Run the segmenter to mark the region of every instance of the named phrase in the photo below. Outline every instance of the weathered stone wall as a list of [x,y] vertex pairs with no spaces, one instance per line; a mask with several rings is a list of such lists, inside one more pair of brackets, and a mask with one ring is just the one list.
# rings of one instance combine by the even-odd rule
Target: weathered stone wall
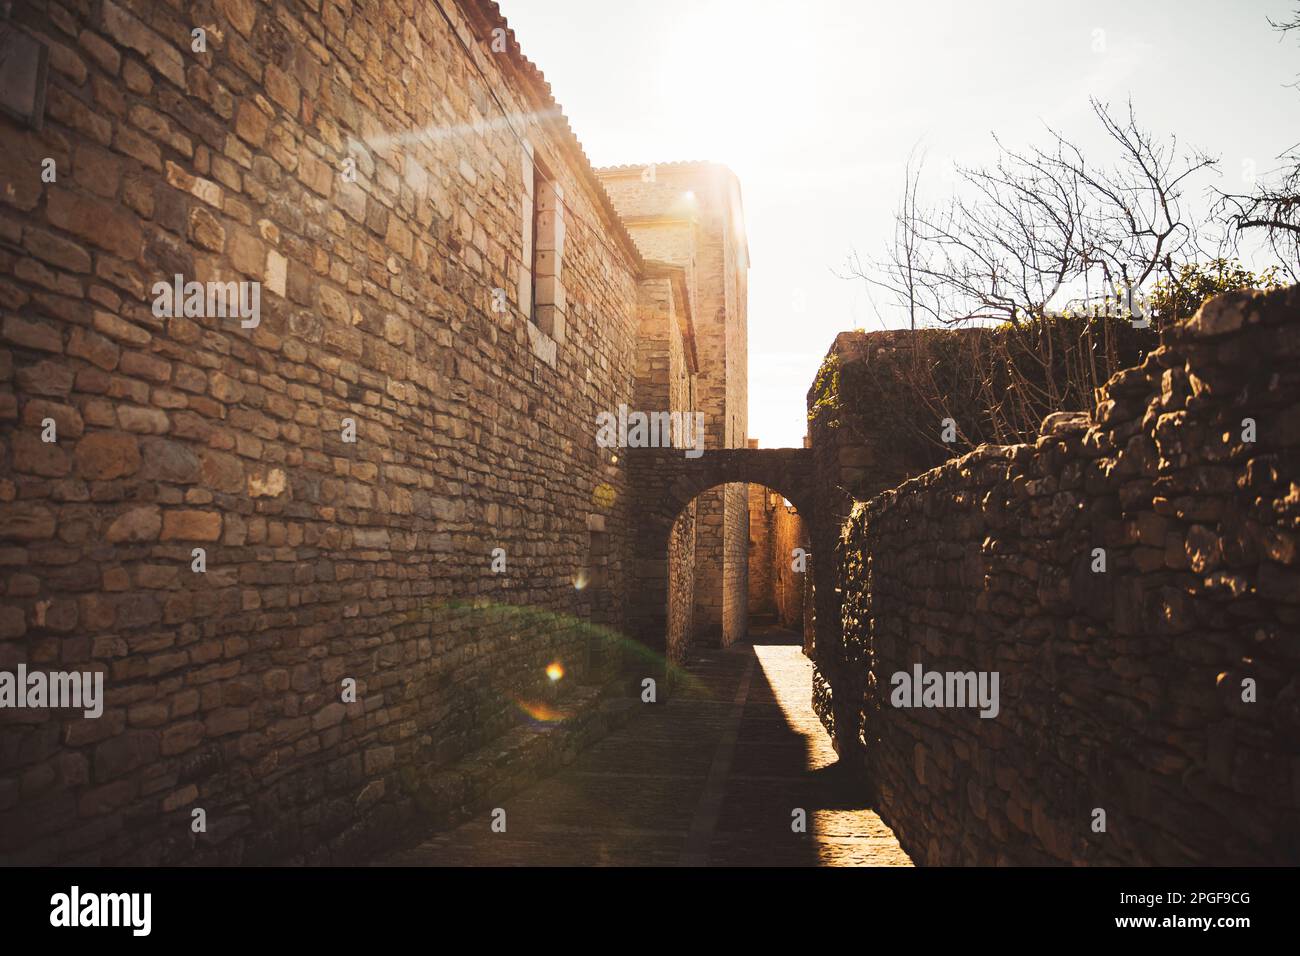
[[777,621],[782,627],[802,632],[804,627],[804,607],[805,589],[811,576],[811,565],[805,557],[805,571],[796,570],[794,566],[794,549],[801,549],[806,555],[811,549],[804,525],[796,508],[779,499],[773,511],[772,551],[771,555],[773,599]]
[[726,563],[728,552],[725,548],[725,488],[714,488],[702,493],[696,501],[696,551],[697,563],[694,618],[697,640],[702,646],[723,646],[722,626],[724,591],[728,577]]
[[[753,484],[749,486],[750,537],[749,554],[749,574],[747,612],[751,618],[775,618],[772,555],[772,515],[768,500],[772,492],[761,485]],[[757,440],[750,439],[749,448],[757,448]]]
[[[804,629],[804,650],[815,661],[813,706],[829,732],[835,734],[834,698],[820,670],[822,658],[832,662],[841,656],[840,634],[842,606],[836,549],[841,530],[857,499],[867,499],[901,482],[917,471],[897,453],[897,445],[875,419],[876,409],[855,407],[840,400],[841,391],[861,394],[851,384],[871,378],[878,371],[874,360],[880,349],[892,349],[906,332],[868,332],[842,332],[835,338],[807,396],[809,412],[808,439],[815,465],[817,515],[806,526],[813,556],[812,582],[806,593],[806,613],[810,618]],[[851,669],[838,675],[846,701],[861,695],[855,683],[865,676]],[[855,746],[851,736],[835,742],[843,752]],[[850,725],[854,720],[851,705],[846,718]]]
[[[845,494],[845,501],[866,500],[935,465],[933,457],[908,456],[896,436],[897,423],[882,421],[881,408],[862,400],[863,395],[870,396],[883,378],[896,378],[908,346],[908,330],[864,331],[842,332],[834,339],[808,397],[810,410],[809,433],[825,469],[826,481]],[[936,434],[942,426],[937,415],[932,424]],[[936,401],[935,408],[943,407],[943,403]]]
[[[696,383],[697,366],[690,336],[689,303],[684,269],[673,268],[664,275],[643,280],[640,287],[639,338],[635,407],[643,411],[690,412]],[[636,587],[639,593],[653,593],[667,602],[666,658],[673,663],[683,662],[692,645],[694,619],[696,502],[690,502],[674,522],[668,544],[669,570],[666,595],[659,595],[660,580],[651,568],[638,567]],[[655,493],[658,489],[640,489],[643,498],[638,512],[656,503],[643,497]]]
[[748,486],[744,484],[727,484],[723,490],[723,550],[724,562],[721,645],[725,647],[745,639],[748,633],[747,625],[749,533]]
[[811,565],[803,572],[794,570],[793,549],[802,548],[806,553],[811,549],[800,518],[795,508],[786,504],[780,494],[760,485],[750,485],[749,615],[752,619],[769,620],[782,626],[802,633],[804,628],[804,590],[811,573]]
[[[679,265],[686,273],[699,369],[694,408],[706,414],[706,449],[745,448],[747,424],[747,346],[746,281],[748,257],[743,237],[743,214],[739,185],[733,173],[717,164],[686,162],[600,169],[600,177],[645,258]],[[697,641],[724,646],[744,635],[747,594],[748,509],[747,492],[742,485],[708,490],[696,503],[696,569],[694,627]]]
[[[723,401],[726,419],[725,448],[746,448],[748,432],[747,271],[749,262],[739,184],[734,175],[714,176],[705,192],[712,237],[720,239],[721,271],[715,283],[725,292],[722,301],[726,376]],[[747,637],[748,518],[748,490],[745,485],[731,484],[724,489],[724,599],[722,613],[722,645],[728,646]],[[707,285],[713,267],[711,255],[702,270]],[[708,316],[709,304],[706,298],[701,311]]]
[[[1300,583],[1300,287],[1267,294],[1233,294],[1210,301],[1140,366],[1113,376],[1093,413],[1049,416],[1037,444],[981,448],[857,506],[843,533],[843,643],[833,656],[819,646],[819,669],[832,688],[842,754],[848,713],[880,811],[912,858],[929,863],[1295,864],[1300,861]],[[996,718],[982,719],[975,710],[894,707],[892,676],[921,664],[926,671],[997,672],[1001,705]],[[1105,832],[1096,831],[1097,810],[1105,811]]]
[[665,644],[667,660],[675,664],[682,664],[692,647],[694,630],[695,542],[696,540],[694,504],[685,509],[673,525],[669,541],[667,561],[669,565],[667,631]]
[[[72,6],[18,1],[14,18],[51,45],[46,127],[38,133],[0,117],[0,410],[1,666],[104,671],[108,704],[101,719],[35,710],[0,712],[0,854],[6,861],[175,862],[346,858],[369,847],[374,827],[411,819],[410,771],[443,768],[518,723],[523,704],[542,693],[548,661],[563,661],[571,681],[583,680],[588,647],[580,625],[594,614],[621,628],[627,603],[631,489],[625,470],[594,444],[594,413],[633,399],[638,256],[538,76],[517,51],[491,52],[495,12],[488,4],[111,0]],[[179,273],[187,280],[261,281],[260,325],[244,329],[236,319],[155,316],[151,286]],[[528,321],[530,150],[552,178],[536,249],[547,261],[546,329]],[[574,587],[599,546],[604,589]],[[191,833],[192,809],[207,811],[207,834]],[[357,702],[340,703],[341,681],[357,680]],[[206,27],[206,52],[192,52],[191,29]],[[506,550],[508,572],[491,573],[494,547]],[[193,548],[206,548],[206,573],[191,571]],[[57,423],[57,441],[41,441],[45,419]],[[356,443],[343,440],[344,418],[356,422]],[[42,181],[45,157],[54,159],[57,180]]]
[[631,603],[632,633],[653,650],[660,650],[667,627],[670,537],[676,520],[691,502],[702,500],[702,492],[727,484],[739,485],[758,484],[777,489],[809,515],[813,514],[813,458],[809,449],[723,449],[705,452],[700,458],[688,458],[676,449],[630,449],[631,472],[642,507],[634,551],[639,585]]

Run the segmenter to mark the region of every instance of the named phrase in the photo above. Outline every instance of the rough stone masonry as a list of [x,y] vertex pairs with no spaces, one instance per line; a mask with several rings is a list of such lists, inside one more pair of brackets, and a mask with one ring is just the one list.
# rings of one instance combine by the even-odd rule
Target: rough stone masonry
[[[1208,302],[1138,367],[1118,373],[1103,387],[1094,412],[1050,415],[1034,445],[985,446],[856,505],[841,537],[842,637],[817,634],[818,710],[837,736],[840,754],[862,762],[875,791],[877,810],[915,860],[931,864],[1295,864],[1300,861],[1300,317],[1300,286],[1274,292],[1229,294]],[[891,680],[919,665],[929,672],[1000,674],[1000,712],[991,720],[970,709],[893,706]]]
[[[747,483],[760,483],[793,503],[812,548],[804,644],[818,663],[817,704],[845,759],[861,761],[903,846],[921,862],[1297,862],[1297,749],[1297,291],[1217,301],[1142,366],[1116,377],[1093,415],[1052,418],[1037,445],[985,449],[907,482],[885,448],[847,445],[814,429],[810,449],[747,449],[745,246],[739,184],[726,168],[697,162],[596,170],[494,4],[480,0],[14,0],[0,26],[0,51],[34,65],[24,89],[4,89],[0,148],[0,671],[103,675],[102,715],[51,707],[0,707],[0,863],[182,863],[337,862],[367,858],[407,829],[447,821],[552,768],[605,723],[606,692],[624,663],[661,673],[701,641],[725,644],[744,636],[749,550]],[[888,706],[890,675],[913,668],[1001,672],[999,715]],[[670,448],[599,448],[596,417],[620,408],[705,414],[705,457],[693,462]],[[193,309],[156,289],[202,283]]]
[[[45,48],[44,111],[0,116],[0,666],[105,673],[104,715],[91,721],[64,710],[0,710],[0,861],[27,863],[315,862],[363,857],[399,828],[465,807],[501,781],[494,761],[471,762],[547,710],[569,715],[611,676],[608,636],[622,634],[638,576],[630,555],[638,504],[625,456],[596,447],[595,416],[623,405],[659,411],[704,410],[709,449],[744,445],[744,261],[736,178],[722,167],[688,163],[639,192],[644,217],[693,195],[671,244],[640,249],[538,73],[491,2],[347,0],[15,0],[2,42]],[[696,593],[722,594],[725,572],[717,517],[707,517],[712,561],[696,564],[696,507],[686,505],[674,532],[672,657],[687,653]],[[154,286],[175,279],[259,291],[256,319],[159,307]],[[550,750],[529,757],[541,773]]]

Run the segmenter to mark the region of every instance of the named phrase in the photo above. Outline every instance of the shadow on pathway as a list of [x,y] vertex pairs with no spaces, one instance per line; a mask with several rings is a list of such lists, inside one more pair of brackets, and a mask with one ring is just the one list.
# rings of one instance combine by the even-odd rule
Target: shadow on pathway
[[[750,640],[724,650],[703,650],[688,668],[693,680],[664,704],[650,705],[561,770],[501,802],[507,813],[507,833],[493,833],[487,813],[411,848],[390,854],[382,863],[407,866],[520,865],[653,865],[788,866],[911,865],[889,828],[854,796],[854,787],[837,765],[831,742],[811,708],[811,662],[802,654],[798,634],[777,628],[753,628]],[[806,811],[807,832],[793,832],[794,810]]]

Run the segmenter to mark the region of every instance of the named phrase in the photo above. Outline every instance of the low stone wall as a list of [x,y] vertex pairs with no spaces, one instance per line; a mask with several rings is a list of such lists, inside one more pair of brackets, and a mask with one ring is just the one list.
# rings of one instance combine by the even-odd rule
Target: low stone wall
[[[857,734],[840,725],[840,750],[864,761],[880,813],[915,860],[930,864],[1294,864],[1300,861],[1300,533],[1300,287],[1267,294],[1231,294],[1209,302],[1139,366],[1119,373],[1102,389],[1094,412],[1049,416],[1035,445],[982,447],[856,506],[840,538],[843,639],[832,655],[819,646],[818,707],[828,718],[856,714]],[[998,678],[997,716],[981,717],[977,708],[901,706],[894,674],[973,671]]]

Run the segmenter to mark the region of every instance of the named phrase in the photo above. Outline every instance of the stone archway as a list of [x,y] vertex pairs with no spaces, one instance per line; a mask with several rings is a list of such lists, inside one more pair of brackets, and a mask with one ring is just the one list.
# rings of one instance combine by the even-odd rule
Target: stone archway
[[811,529],[815,521],[814,464],[811,450],[803,448],[706,450],[700,457],[690,458],[680,449],[667,448],[628,449],[628,462],[637,497],[637,531],[633,549],[636,595],[629,620],[631,633],[662,662],[667,658],[670,555],[670,539],[676,519],[698,495],[716,486],[732,483],[757,484],[775,490],[795,505]]

